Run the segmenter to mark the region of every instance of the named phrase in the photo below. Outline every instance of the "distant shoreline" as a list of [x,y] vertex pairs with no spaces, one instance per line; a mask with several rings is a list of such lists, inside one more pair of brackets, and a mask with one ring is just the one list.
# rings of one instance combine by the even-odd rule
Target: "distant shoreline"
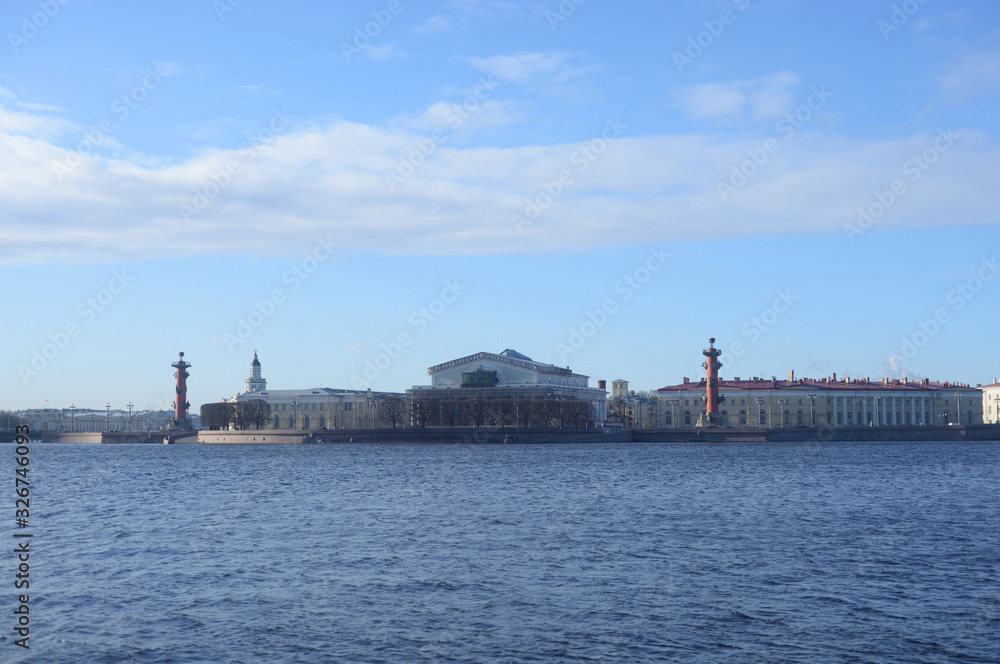
[[[163,444],[167,439],[172,444],[502,444],[612,443],[629,442],[767,442],[990,441],[1000,441],[1000,424],[960,426],[826,427],[802,427],[769,429],[695,428],[624,430],[578,429],[457,428],[336,430],[187,431],[70,433],[62,432],[41,432],[40,443],[139,444]],[[0,442],[13,442],[13,433],[9,440],[0,431]]]

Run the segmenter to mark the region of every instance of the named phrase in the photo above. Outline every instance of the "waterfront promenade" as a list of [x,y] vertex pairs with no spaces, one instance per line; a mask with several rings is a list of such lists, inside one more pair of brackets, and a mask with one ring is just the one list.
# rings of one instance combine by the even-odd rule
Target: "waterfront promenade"
[[921,441],[1000,441],[1000,425],[971,425],[967,426],[935,426],[780,428],[771,429],[699,428],[624,430],[574,429],[456,428],[336,430],[185,431],[61,433],[42,432],[42,443],[162,444],[167,440],[172,444],[345,444],[356,443],[379,444],[441,443],[460,444],[500,444],[662,442],[778,442]]

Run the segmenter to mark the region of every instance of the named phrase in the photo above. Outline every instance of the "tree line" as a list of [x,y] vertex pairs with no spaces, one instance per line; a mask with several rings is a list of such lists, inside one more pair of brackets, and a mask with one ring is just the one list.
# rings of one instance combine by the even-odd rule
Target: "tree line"
[[594,421],[592,404],[588,401],[567,399],[489,399],[481,398],[463,399],[417,398],[412,400],[410,408],[410,420],[412,425],[423,428],[429,426],[464,426],[476,428],[516,426],[522,428],[584,428],[592,426]]
[[202,404],[200,411],[201,427],[213,430],[218,430],[230,428],[244,430],[252,428],[261,429],[266,427],[271,417],[271,407],[266,401],[259,399],[251,399],[233,403],[227,402]]

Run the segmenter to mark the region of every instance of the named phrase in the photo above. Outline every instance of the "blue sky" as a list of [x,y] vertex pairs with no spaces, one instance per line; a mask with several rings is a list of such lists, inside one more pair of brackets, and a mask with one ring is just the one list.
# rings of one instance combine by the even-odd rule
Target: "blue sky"
[[1000,290],[997,265],[1000,6],[985,0],[821,3],[787,0],[640,2],[389,1],[344,3],[183,0],[168,3],[38,0],[4,3],[0,13],[0,270],[8,314],[2,329],[0,408],[60,406],[166,407],[172,399],[172,363],[181,349],[191,363],[190,400],[194,406],[239,392],[256,349],[270,387],[366,387],[397,391],[427,381],[426,367],[467,354],[511,348],[599,379],[627,378],[635,389],[652,389],[700,374],[700,351],[712,335],[725,350],[723,376],[910,376],[984,384],[1000,373],[994,337]]

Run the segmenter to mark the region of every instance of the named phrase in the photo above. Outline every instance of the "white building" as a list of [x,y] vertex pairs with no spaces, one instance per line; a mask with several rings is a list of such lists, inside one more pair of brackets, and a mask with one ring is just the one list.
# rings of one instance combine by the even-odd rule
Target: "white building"
[[427,371],[431,378],[431,386],[415,386],[407,392],[408,403],[418,399],[467,399],[471,398],[580,400],[590,403],[592,408],[592,421],[601,424],[607,419],[606,402],[607,394],[605,389],[589,387],[589,376],[574,373],[570,369],[536,361],[514,350],[508,349],[500,353],[481,352],[430,367]]
[[995,378],[993,384],[982,386],[983,410],[983,422],[989,424],[1000,424],[1000,380]]

